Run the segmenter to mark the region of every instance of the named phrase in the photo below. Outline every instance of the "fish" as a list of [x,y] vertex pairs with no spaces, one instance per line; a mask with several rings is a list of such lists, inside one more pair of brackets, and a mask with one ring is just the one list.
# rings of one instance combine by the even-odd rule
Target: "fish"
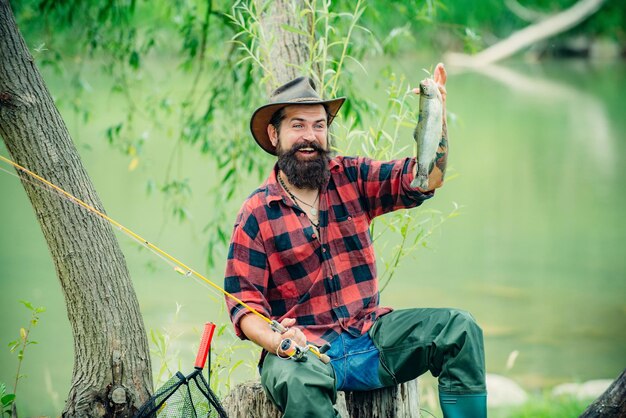
[[438,146],[442,138],[443,128],[443,103],[441,93],[436,82],[431,78],[426,78],[420,82],[419,87],[420,92],[418,121],[413,136],[416,143],[416,149],[417,171],[416,176],[411,184],[412,188],[419,188],[423,190],[428,190],[428,180],[429,174],[432,170],[435,163]]

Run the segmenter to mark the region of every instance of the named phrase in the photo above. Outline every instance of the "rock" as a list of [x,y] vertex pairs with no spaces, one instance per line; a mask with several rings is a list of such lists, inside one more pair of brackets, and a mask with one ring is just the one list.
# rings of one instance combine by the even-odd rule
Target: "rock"
[[613,381],[608,379],[595,379],[597,380],[592,380],[582,383],[567,383],[556,386],[552,391],[552,396],[572,396],[578,399],[594,399],[600,396],[610,386]]
[[581,384],[573,383],[565,383],[555,386],[551,393],[553,397],[564,396],[575,396]]
[[590,56],[592,59],[609,60],[614,60],[619,58],[621,53],[620,47],[618,43],[612,39],[606,38],[598,38],[593,41],[590,46]]
[[487,390],[488,394],[487,400],[490,407],[495,407],[515,405],[519,405],[525,403],[528,399],[527,393],[514,381],[506,377],[494,374],[487,374],[486,377]]

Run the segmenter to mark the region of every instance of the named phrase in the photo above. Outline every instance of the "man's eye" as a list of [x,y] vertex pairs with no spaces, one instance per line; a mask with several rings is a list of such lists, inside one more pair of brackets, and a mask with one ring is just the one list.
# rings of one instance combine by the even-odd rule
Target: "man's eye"
[[296,124],[292,127],[297,128],[301,128],[302,126],[302,124]]

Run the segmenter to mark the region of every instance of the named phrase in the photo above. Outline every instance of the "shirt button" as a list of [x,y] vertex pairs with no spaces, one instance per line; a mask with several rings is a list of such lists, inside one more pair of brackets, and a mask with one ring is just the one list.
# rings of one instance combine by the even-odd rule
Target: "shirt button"
[[326,252],[326,248],[323,247],[322,250],[323,254],[324,253]]
[[300,213],[300,217],[304,217],[305,216],[304,213]]
[[346,219],[351,220],[352,220],[352,217],[350,216]]
[[312,238],[316,238],[316,234],[314,232],[312,235]]

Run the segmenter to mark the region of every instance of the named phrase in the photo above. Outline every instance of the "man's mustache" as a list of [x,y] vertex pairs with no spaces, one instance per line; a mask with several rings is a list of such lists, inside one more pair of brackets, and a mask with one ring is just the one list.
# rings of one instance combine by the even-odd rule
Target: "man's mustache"
[[319,143],[315,142],[301,142],[293,145],[291,149],[290,149],[288,153],[290,154],[294,154],[300,150],[306,148],[311,148],[315,151],[322,153],[326,152],[326,151]]

